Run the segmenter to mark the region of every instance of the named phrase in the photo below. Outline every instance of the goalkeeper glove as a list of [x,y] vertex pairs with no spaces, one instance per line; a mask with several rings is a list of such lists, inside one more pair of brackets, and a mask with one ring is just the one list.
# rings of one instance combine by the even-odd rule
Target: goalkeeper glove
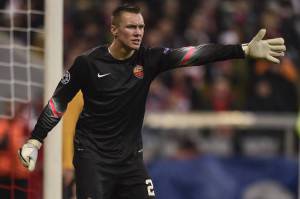
[[262,40],[266,33],[266,29],[261,29],[257,34],[250,42],[251,43],[243,44],[242,43],[242,47],[245,53],[245,55],[254,58],[263,58],[274,63],[280,63],[280,61],[277,57],[284,56],[284,51],[286,50],[286,46],[284,44],[284,39],[282,38],[276,38],[272,39]]
[[33,171],[35,168],[36,163],[38,154],[38,151],[42,145],[43,144],[39,141],[35,139],[29,139],[18,151],[19,158],[24,166],[30,171]]

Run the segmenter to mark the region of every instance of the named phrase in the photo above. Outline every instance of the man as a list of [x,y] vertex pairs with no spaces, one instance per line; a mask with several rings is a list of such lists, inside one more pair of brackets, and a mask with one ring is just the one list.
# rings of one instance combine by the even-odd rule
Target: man
[[237,45],[227,45],[209,44],[176,49],[162,48],[146,48],[141,45],[145,25],[139,8],[127,4],[119,7],[113,12],[111,30],[114,38],[110,46],[99,46],[78,57],[59,83],[52,97],[40,116],[30,138],[19,151],[20,158],[24,165],[30,170],[34,169],[37,157],[37,152],[47,134],[59,121],[69,102],[80,89],[83,94],[84,106],[76,126],[76,133],[74,139],[74,157],[73,162],[75,169],[78,199],[121,199],[125,198],[136,199],[147,199],[155,197],[152,182],[145,169],[142,158],[142,144],[141,131],[145,109],[145,104],[150,84],[155,77],[162,72],[172,69],[187,66],[204,64],[215,61],[237,58],[243,58],[247,56],[266,59],[279,64],[278,57],[284,55],[285,48],[283,38],[263,40],[266,30],[261,30],[249,44]]

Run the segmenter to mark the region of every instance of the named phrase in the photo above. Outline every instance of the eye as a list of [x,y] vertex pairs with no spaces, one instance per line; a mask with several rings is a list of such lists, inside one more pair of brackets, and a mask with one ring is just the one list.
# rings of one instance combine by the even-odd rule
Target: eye
[[133,25],[128,25],[127,28],[132,29],[136,29],[137,26]]

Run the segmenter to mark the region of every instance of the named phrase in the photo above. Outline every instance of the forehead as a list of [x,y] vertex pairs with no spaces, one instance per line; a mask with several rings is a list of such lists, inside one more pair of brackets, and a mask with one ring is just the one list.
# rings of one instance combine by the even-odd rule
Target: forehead
[[120,24],[125,24],[123,25],[132,24],[137,25],[144,24],[143,16],[139,13],[133,13],[127,12],[123,12],[120,17]]

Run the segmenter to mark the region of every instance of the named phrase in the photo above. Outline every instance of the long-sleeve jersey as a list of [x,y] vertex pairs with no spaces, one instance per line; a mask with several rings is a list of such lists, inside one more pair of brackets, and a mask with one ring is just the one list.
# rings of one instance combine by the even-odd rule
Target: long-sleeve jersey
[[105,163],[110,164],[114,164],[121,163],[133,154],[142,149],[142,142],[141,131],[144,117],[146,100],[151,82],[159,73],[172,69],[187,66],[200,65],[216,61],[238,58],[244,58],[244,53],[240,45],[229,45],[207,44],[205,45],[186,47],[176,49],[164,48],[148,48],[141,46],[130,58],[123,60],[118,60],[112,57],[108,50],[107,46],[99,46],[77,57],[73,65],[65,73],[58,85],[51,99],[43,110],[33,131],[31,138],[36,139],[42,142],[49,132],[59,121],[69,102],[76,94],[80,90],[82,91],[84,100],[84,106],[76,126],[76,133],[74,142],[94,152],[96,158]]

